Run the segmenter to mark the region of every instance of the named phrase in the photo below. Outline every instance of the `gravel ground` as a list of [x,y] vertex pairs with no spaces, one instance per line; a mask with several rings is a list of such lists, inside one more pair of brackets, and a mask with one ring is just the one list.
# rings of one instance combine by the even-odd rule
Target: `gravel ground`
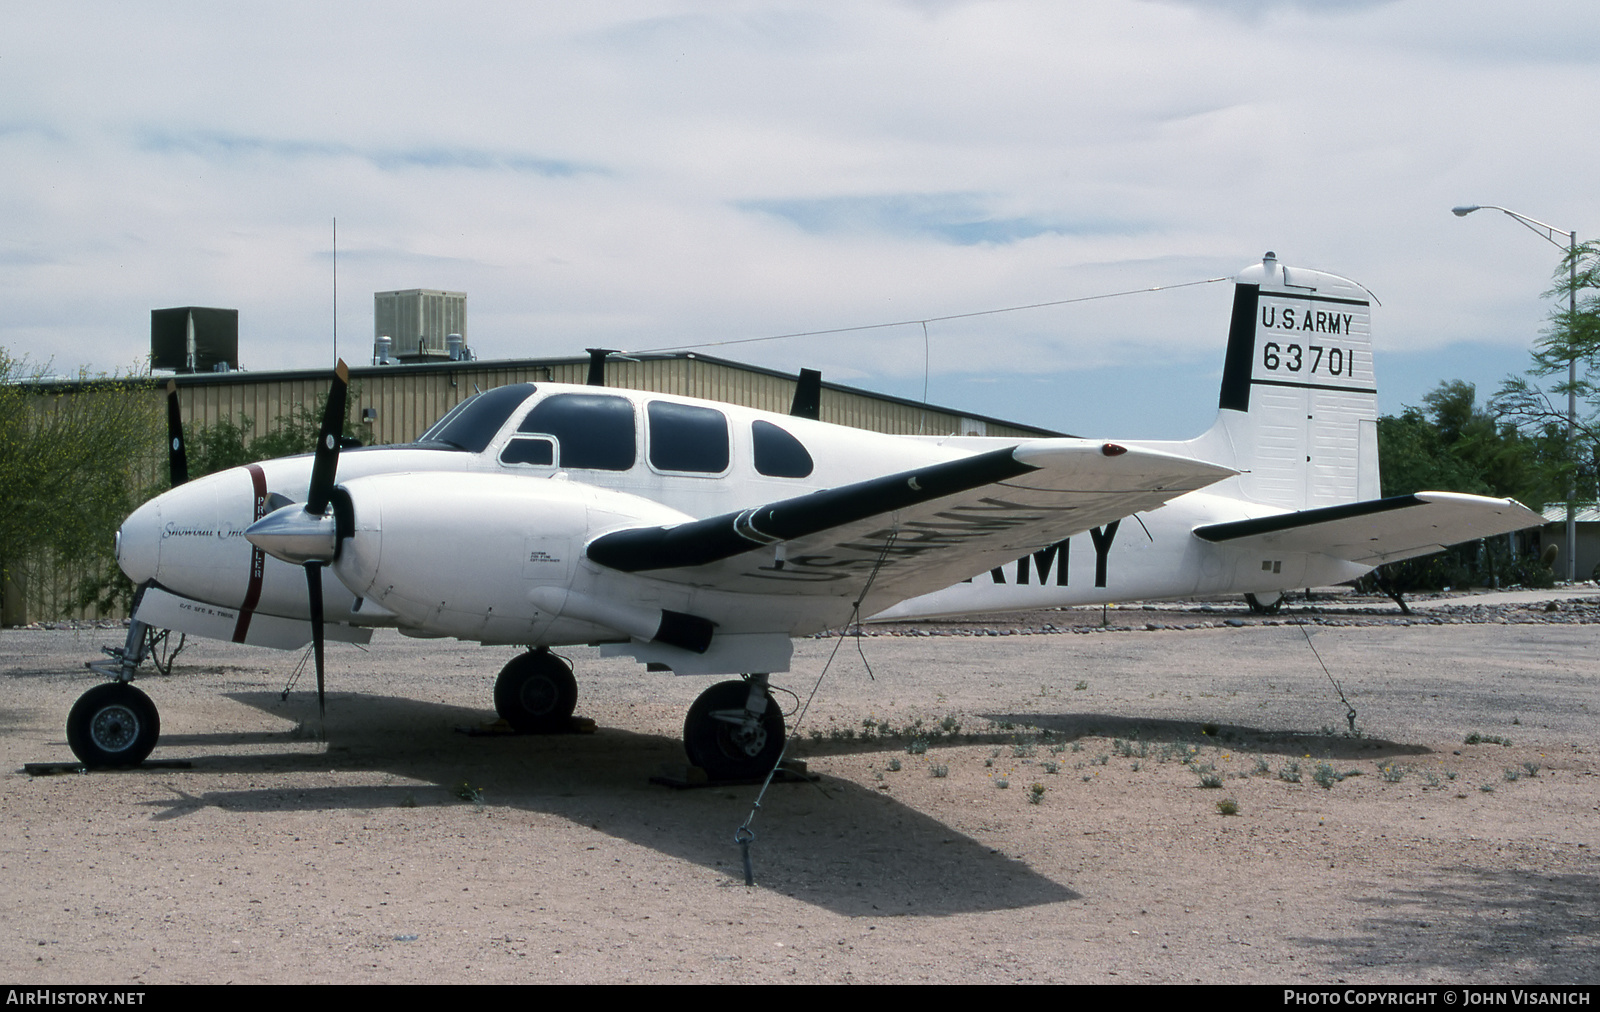
[[734,832],[751,812],[755,787],[670,790],[647,778],[682,765],[678,734],[686,707],[710,680],[656,675],[573,649],[590,734],[505,738],[461,734],[492,719],[489,687],[509,651],[380,635],[369,651],[334,647],[325,743],[316,739],[316,701],[303,685],[280,699],[295,656],[207,642],[184,650],[172,675],[141,682],[161,708],[164,736],[149,765],[134,772],[28,777],[22,763],[69,760],[61,723],[92,678],[81,667],[116,630],[8,630],[0,635],[3,931],[0,972],[25,983],[304,982],[1335,982],[1576,983],[1600,981],[1600,895],[1595,602],[1536,597],[1420,602],[1409,619],[1381,600],[1322,599],[1261,618],[1225,603],[1078,610],[919,626],[870,627],[862,638],[801,640],[793,672],[775,679],[804,699],[838,649],[794,739],[818,782],[773,785],[753,823],[755,888],[745,887]]

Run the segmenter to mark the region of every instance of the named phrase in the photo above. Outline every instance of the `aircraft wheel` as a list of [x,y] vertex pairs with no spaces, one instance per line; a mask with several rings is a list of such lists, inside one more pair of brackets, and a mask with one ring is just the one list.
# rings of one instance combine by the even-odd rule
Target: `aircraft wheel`
[[743,681],[728,681],[714,685],[699,696],[688,711],[684,728],[684,744],[690,763],[705,770],[711,780],[750,780],[765,777],[776,763],[784,748],[786,733],[782,712],[768,692],[766,706],[755,729],[747,731],[735,720],[718,719],[719,712],[728,717],[742,717],[749,694],[749,684]]
[[1278,613],[1283,605],[1285,599],[1279,591],[1259,594],[1246,593],[1244,597],[1252,613],[1269,615]]
[[494,690],[496,711],[517,731],[527,733],[546,733],[567,730],[577,702],[577,684],[568,664],[546,651],[534,651],[514,657],[500,672]]
[[66,730],[69,746],[80,761],[89,767],[130,767],[139,765],[153,750],[159,737],[160,723],[157,708],[142,691],[126,683],[113,682],[96,686],[82,695],[69,712]]

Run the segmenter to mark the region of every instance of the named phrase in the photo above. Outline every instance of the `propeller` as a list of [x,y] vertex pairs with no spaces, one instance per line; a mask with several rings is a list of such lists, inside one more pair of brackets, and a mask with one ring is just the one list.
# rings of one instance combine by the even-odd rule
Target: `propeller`
[[167,383],[167,416],[169,447],[169,473],[171,486],[176,487],[185,483],[188,479],[186,452],[176,381],[174,377]]
[[348,368],[342,359],[337,363],[315,450],[305,506],[287,505],[251,525],[244,534],[250,542],[280,560],[303,566],[306,573],[320,715],[325,716],[325,620],[321,576],[324,566],[333,561],[337,552],[337,519],[327,514],[333,493],[346,407]]
[[[325,520],[334,485],[341,438],[344,427],[348,369],[341,358],[335,368],[335,380],[330,389],[315,453],[305,512],[320,522]],[[324,614],[321,573],[325,560],[307,561],[304,568],[307,576],[320,716],[325,719],[325,659]],[[337,545],[337,535],[335,530],[335,552]]]

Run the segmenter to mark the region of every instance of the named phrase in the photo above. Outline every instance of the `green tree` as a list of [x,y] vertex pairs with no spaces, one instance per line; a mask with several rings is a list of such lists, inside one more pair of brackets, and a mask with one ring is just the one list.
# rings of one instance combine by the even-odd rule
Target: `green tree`
[[113,536],[122,519],[154,489],[162,444],[160,404],[145,376],[93,377],[83,374],[71,382],[46,382],[43,368],[32,368],[0,348],[0,578],[39,602],[47,589],[60,592],[57,598],[82,607],[100,598],[108,574],[116,573]]
[[[1383,495],[1389,496],[1431,490],[1463,492],[1516,499],[1536,510],[1563,497],[1564,478],[1568,472],[1563,431],[1548,425],[1528,432],[1477,403],[1475,386],[1462,381],[1446,381],[1424,397],[1424,407],[1407,406],[1399,416],[1382,416],[1378,430]],[[1504,539],[1492,539],[1381,567],[1372,577],[1374,584],[1391,593],[1474,583],[1548,585],[1554,578],[1542,560],[1512,556]]]
[[1559,431],[1526,432],[1477,403],[1474,385],[1458,380],[1444,382],[1424,397],[1424,408],[1407,406],[1400,415],[1380,418],[1378,428],[1383,495],[1398,495],[1427,490],[1453,491],[1514,498],[1535,509],[1560,498],[1564,468],[1562,441]]
[[[311,405],[303,403],[295,405],[281,417],[277,425],[268,431],[252,436],[254,421],[242,413],[236,422],[223,419],[212,425],[195,428],[185,426],[186,453],[191,478],[257,461],[314,452],[328,398],[325,392]],[[370,422],[351,423],[347,412],[342,435],[346,445],[367,445],[373,437]],[[359,389],[352,388],[348,403],[355,403],[359,397]]]
[[1564,437],[1567,425],[1569,392],[1580,405],[1574,413],[1572,441],[1563,451],[1563,487],[1570,476],[1576,501],[1596,501],[1600,466],[1600,388],[1593,377],[1600,366],[1600,243],[1584,243],[1569,251],[1555,273],[1555,284],[1545,295],[1559,300],[1548,325],[1533,348],[1531,368],[1523,376],[1507,378],[1491,402],[1492,411],[1524,432],[1545,438]]

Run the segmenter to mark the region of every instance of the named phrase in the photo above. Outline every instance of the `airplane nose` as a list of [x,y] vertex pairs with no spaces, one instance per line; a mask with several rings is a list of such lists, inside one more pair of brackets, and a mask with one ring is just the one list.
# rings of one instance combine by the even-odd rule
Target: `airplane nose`
[[152,500],[139,507],[126,519],[116,535],[116,562],[136,587],[157,576],[161,541],[161,509],[159,500]]

